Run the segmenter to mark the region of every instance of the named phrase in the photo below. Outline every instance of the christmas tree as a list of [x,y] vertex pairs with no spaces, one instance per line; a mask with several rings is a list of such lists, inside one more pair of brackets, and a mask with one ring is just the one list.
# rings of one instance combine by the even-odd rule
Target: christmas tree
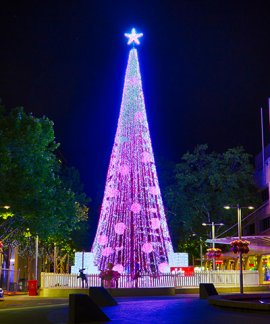
[[130,34],[124,34],[129,38],[128,43],[133,45],[129,55],[125,78],[120,112],[117,129],[108,170],[103,201],[96,236],[92,248],[95,258],[95,263],[101,271],[107,268],[108,263],[112,263],[118,272],[134,273],[139,269],[144,272],[155,274],[166,272],[168,268],[168,257],[173,250],[165,215],[164,208],[159,186],[146,113],[137,50],[134,45],[140,43],[139,39],[143,34],[137,34],[134,28]]

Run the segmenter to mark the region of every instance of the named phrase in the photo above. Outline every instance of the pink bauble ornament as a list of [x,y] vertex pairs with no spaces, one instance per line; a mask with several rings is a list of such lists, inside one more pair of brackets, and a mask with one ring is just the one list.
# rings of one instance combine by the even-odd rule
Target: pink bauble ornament
[[153,247],[151,243],[144,243],[142,247],[142,251],[146,253],[151,253],[153,251]]
[[151,218],[151,228],[155,230],[156,229],[160,228],[160,220],[157,218]]
[[158,265],[159,272],[160,271],[162,273],[168,273],[170,272],[170,268],[168,263],[166,262],[164,262]]
[[114,251],[111,247],[107,247],[105,248],[104,248],[102,252],[102,256],[108,257],[109,256],[114,253]]
[[107,244],[108,242],[108,237],[105,235],[101,235],[99,236],[97,241],[99,245],[103,245],[102,246]]
[[126,225],[124,223],[120,222],[116,224],[115,225],[115,232],[120,235],[124,234],[125,228],[126,230]]
[[131,211],[135,213],[139,213],[141,210],[141,205],[138,203],[133,203],[130,208]]
[[141,156],[141,161],[144,163],[152,162],[153,160],[153,159],[152,155],[148,152],[143,152]]
[[115,188],[108,187],[107,190],[107,197],[111,197],[112,198],[117,196],[119,192],[119,190]]
[[113,268],[113,270],[119,272],[120,274],[124,272],[124,268],[123,265],[119,264],[116,264]]
[[160,192],[159,188],[154,186],[150,187],[149,188],[149,192],[153,195],[158,195]]
[[129,174],[129,169],[128,165],[121,165],[119,169],[120,174],[124,176],[128,174]]

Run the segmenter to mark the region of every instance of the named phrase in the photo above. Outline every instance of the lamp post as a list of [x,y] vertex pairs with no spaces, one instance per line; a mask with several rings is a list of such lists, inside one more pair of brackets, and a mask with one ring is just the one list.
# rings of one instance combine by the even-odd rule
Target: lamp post
[[[212,232],[212,247],[214,250],[215,246],[215,241],[214,243],[215,237],[215,226],[221,226],[225,225],[222,223],[218,223],[213,222],[209,223],[202,223],[203,226],[211,226]],[[217,269],[216,268],[215,255],[213,258],[213,270]]]
[[[230,209],[232,208],[237,209],[237,213],[238,229],[238,237],[240,241],[242,238],[242,221],[241,210],[244,209],[249,209],[251,210],[255,208],[252,206],[243,207],[238,204],[235,206],[224,206],[225,209]],[[243,294],[243,271],[242,254],[243,254],[242,251],[240,251],[239,256],[239,277],[240,293]]]
[[35,279],[38,280],[38,262],[39,250],[38,252],[39,246],[39,239],[38,235],[36,235],[35,242]]

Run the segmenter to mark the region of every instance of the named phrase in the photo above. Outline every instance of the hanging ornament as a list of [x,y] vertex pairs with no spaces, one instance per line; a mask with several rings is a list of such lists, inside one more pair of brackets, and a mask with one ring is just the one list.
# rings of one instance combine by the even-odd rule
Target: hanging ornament
[[156,229],[160,228],[160,224],[161,226],[160,221],[158,218],[151,218],[151,228],[155,230]]
[[97,238],[99,239],[97,240],[99,245],[103,246],[107,244],[108,242],[108,237],[105,235],[101,235]]
[[144,164],[145,163],[153,162],[153,158],[149,152],[143,152],[141,156],[141,160]]
[[119,190],[115,188],[108,187],[107,190],[107,197],[113,198],[117,196],[119,194]]
[[114,251],[111,247],[107,247],[105,248],[104,248],[102,252],[102,256],[108,257],[109,256],[114,253]]
[[170,271],[170,267],[168,263],[166,262],[162,262],[164,263],[159,264],[158,268],[161,273],[169,273]]
[[126,225],[122,222],[118,222],[120,223],[115,224],[115,232],[120,235],[124,234],[125,228],[126,230]]
[[153,250],[153,247],[151,243],[144,243],[142,247],[142,251],[148,254],[149,252],[150,254]]
[[120,174],[124,176],[129,174],[129,166],[127,165],[121,165],[119,169]]
[[153,195],[158,195],[160,193],[160,189],[159,191],[158,187],[152,186],[153,187],[149,187],[149,192]]
[[139,213],[141,210],[141,205],[138,203],[133,203],[130,208],[131,211],[135,213]]
[[123,265],[119,264],[116,264],[113,268],[112,270],[119,272],[121,275],[124,271],[124,269]]

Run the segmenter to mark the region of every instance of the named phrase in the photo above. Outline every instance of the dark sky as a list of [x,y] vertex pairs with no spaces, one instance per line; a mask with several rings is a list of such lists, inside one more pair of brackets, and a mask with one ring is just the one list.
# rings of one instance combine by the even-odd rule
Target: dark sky
[[270,1],[180,1],[95,1],[21,1],[19,5],[12,1],[8,1],[0,7],[0,96],[7,107],[24,106],[26,110],[37,116],[46,115],[55,122],[56,140],[61,143],[61,149],[69,164],[78,168],[88,193],[95,199],[103,190],[119,112],[125,71],[129,48],[123,35],[134,27],[145,34],[138,49],[148,118],[155,156],[177,161],[183,153],[194,148],[198,144],[208,143],[211,150],[221,151],[242,144],[252,155],[260,151],[260,107],[263,106],[267,117],[267,99],[270,94]]

